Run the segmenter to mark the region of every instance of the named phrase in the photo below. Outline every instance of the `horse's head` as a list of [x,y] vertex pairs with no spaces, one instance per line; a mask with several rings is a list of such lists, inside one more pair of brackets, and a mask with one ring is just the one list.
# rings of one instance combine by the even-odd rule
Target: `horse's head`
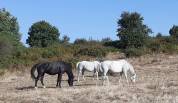
[[68,81],[69,86],[73,86],[74,78],[73,74],[70,74]]
[[73,79],[69,79],[68,82],[69,86],[73,86]]
[[135,74],[131,77],[131,81],[135,83],[136,78],[136,74]]

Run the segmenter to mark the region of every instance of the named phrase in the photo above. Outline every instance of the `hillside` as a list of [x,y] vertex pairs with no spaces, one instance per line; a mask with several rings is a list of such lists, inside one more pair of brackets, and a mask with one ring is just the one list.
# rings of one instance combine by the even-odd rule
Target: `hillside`
[[[118,81],[118,76],[109,76],[110,82],[110,86],[101,86],[102,80],[97,81],[93,81],[91,77],[93,75],[90,73],[86,73],[87,76],[86,81],[82,81],[78,84],[76,80],[73,87],[68,87],[66,75],[64,75],[62,83],[62,88],[55,88],[56,81],[57,77],[53,76],[45,75],[45,83],[47,88],[43,89],[44,88],[39,88],[36,90],[33,88],[34,84],[30,77],[30,68],[23,72],[12,73],[12,74],[8,73],[1,77],[0,82],[0,103],[6,102],[17,103],[72,103],[102,103],[144,103],[178,103],[178,55],[171,55],[161,54],[157,55],[148,55],[137,58],[129,58],[128,60],[134,67],[137,74],[137,79],[135,84],[130,83],[129,86],[126,82],[123,76],[120,84]],[[40,81],[38,86],[41,86]],[[74,70],[75,75],[76,77],[76,73]]]

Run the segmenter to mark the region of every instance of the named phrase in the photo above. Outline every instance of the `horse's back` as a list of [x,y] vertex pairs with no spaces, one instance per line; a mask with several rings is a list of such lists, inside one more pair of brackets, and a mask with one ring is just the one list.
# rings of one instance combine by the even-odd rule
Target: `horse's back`
[[126,62],[125,60],[118,60],[114,61],[106,60],[108,61],[103,61],[101,64],[101,66],[103,69],[107,69],[113,72],[122,72],[122,69]]
[[70,64],[62,61],[56,61],[54,62],[49,62],[41,63],[38,68],[38,69],[40,72],[44,72],[48,74],[53,75],[57,74],[62,73],[70,69],[72,69]]
[[82,61],[78,63],[77,62],[78,68],[79,69],[85,69],[89,71],[93,71],[94,69],[98,67],[98,62],[96,61]]

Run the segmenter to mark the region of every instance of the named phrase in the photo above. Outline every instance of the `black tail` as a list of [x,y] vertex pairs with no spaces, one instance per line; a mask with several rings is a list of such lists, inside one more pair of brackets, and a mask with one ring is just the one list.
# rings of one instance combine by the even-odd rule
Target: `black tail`
[[31,69],[31,77],[33,80],[36,79],[35,74],[35,70],[38,68],[36,67],[40,64],[35,64]]

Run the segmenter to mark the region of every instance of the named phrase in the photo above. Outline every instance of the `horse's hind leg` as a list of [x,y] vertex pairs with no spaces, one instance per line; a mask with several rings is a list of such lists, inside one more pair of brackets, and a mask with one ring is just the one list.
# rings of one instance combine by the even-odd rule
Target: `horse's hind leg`
[[40,80],[43,87],[44,88],[46,88],[43,81],[44,77],[44,76],[45,75],[41,76]]
[[95,78],[95,73],[93,73],[93,81]]
[[37,89],[38,88],[37,85],[38,81],[40,77],[39,74],[35,80],[35,88]]
[[102,81],[103,79],[102,84],[103,86],[105,83],[105,76],[102,76]]
[[61,84],[62,74],[58,74],[57,82],[56,87],[58,87],[58,85],[61,89]]
[[98,80],[98,72],[96,71],[93,75],[93,81],[95,77],[96,74],[96,80]]
[[93,80],[95,79],[95,74],[96,76],[97,81],[98,79],[98,72],[99,71],[95,70],[94,69]]
[[104,72],[103,75],[103,84],[102,82],[103,86],[105,83],[105,81],[106,79],[109,86],[109,79],[107,75],[106,74],[108,73]]
[[107,75],[106,77],[108,85],[110,84],[109,81],[109,79]]
[[37,86],[38,79],[35,79],[35,89],[39,88]]

